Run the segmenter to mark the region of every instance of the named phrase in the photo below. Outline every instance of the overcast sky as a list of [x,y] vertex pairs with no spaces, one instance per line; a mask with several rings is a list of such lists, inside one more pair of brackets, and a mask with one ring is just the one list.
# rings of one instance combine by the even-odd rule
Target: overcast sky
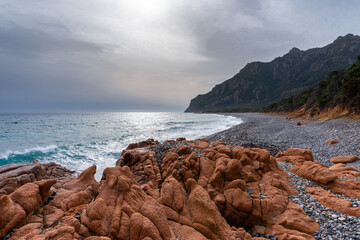
[[139,0],[1,0],[0,8],[0,111],[57,111],[80,110],[91,111],[95,110],[110,111],[183,111],[197,94],[209,92],[213,86],[230,78],[249,62],[256,61],[269,61],[288,52],[293,46],[304,50],[329,44],[339,36],[349,33],[360,35],[360,1],[317,0]]

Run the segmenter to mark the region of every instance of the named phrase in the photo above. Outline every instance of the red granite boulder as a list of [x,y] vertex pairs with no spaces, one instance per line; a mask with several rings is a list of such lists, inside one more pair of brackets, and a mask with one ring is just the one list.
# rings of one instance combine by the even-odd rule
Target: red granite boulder
[[360,158],[356,156],[336,156],[338,157],[334,157],[330,159],[330,163],[331,162],[336,164],[337,163],[349,163],[359,160]]
[[61,218],[70,210],[87,204],[91,202],[98,193],[99,189],[99,183],[95,180],[94,176],[96,172],[96,166],[92,166],[84,171],[76,178],[68,178],[54,185],[54,189],[56,192],[54,199],[47,204],[43,209],[44,223],[45,227],[50,226],[57,222]]
[[300,166],[295,166],[290,169],[291,172],[295,173],[300,176],[308,179],[322,184],[326,184],[333,181],[337,179],[337,175],[330,170],[325,166],[321,164],[318,162],[314,162],[306,161]]
[[157,187],[161,180],[161,176],[159,168],[156,160],[154,156],[154,152],[144,148],[135,148],[137,149],[124,150],[120,159],[116,163],[116,165],[121,166],[128,166],[134,174],[136,180],[139,184],[143,186],[152,181]]
[[159,144],[159,142],[151,138],[148,139],[137,143],[133,143],[129,144],[127,148],[125,149],[128,150],[134,149],[137,148],[150,148],[154,146]]
[[276,158],[287,157],[301,157],[306,161],[314,161],[314,158],[311,150],[306,149],[294,148],[288,148],[285,152],[281,152],[276,155]]
[[100,191],[95,201],[89,205],[82,213],[81,220],[88,229],[100,236],[106,236],[115,239],[137,239],[148,234],[155,239],[172,239],[173,233],[167,221],[166,213],[158,202],[144,192],[136,181],[135,177],[128,166],[121,167],[117,167],[105,169],[101,182],[102,186]]
[[340,177],[341,176],[346,176],[347,178],[351,178],[355,179],[359,177],[360,177],[360,173],[357,168],[353,167],[346,166],[346,165],[342,163],[339,163],[334,165],[330,167],[329,166],[329,170],[333,171],[335,173]]
[[55,163],[40,163],[39,161],[35,161],[31,164],[21,164],[23,165],[15,164],[11,164],[0,166],[0,196],[2,195],[9,194],[16,190],[19,187],[27,183],[41,180],[46,179],[63,179],[70,176],[75,176],[75,172],[69,170]]
[[49,189],[56,183],[56,179],[50,179],[48,180],[43,180],[32,183],[25,184],[20,187],[15,191],[9,195],[4,195],[0,197],[0,237],[4,237],[7,233],[16,227],[23,223],[23,222],[28,216],[32,215],[34,211],[41,207],[43,204],[51,194],[53,192]]
[[352,203],[349,201],[345,199],[339,198],[335,195],[321,188],[317,187],[308,187],[307,186],[306,191],[313,195],[319,202],[319,203],[328,208],[330,208],[340,212],[342,212],[348,215],[360,217],[360,207],[353,207]]

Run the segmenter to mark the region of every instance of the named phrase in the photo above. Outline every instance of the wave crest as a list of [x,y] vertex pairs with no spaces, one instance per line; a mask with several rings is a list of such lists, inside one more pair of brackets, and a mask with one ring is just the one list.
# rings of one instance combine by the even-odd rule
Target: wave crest
[[38,146],[33,148],[28,148],[23,151],[15,151],[9,150],[2,154],[0,154],[0,159],[4,159],[6,160],[10,158],[25,156],[30,155],[42,155],[50,153],[55,151],[58,147],[55,145],[49,145],[47,146],[42,147]]

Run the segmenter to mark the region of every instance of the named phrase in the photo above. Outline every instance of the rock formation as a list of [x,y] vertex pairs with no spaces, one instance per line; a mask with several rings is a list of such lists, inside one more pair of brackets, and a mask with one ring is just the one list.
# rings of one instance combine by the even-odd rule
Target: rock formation
[[317,187],[308,187],[307,186],[306,191],[313,195],[323,206],[342,212],[348,215],[360,217],[360,207],[353,207],[351,202],[345,199],[342,199],[337,197],[332,193],[321,188]]
[[75,173],[57,164],[53,163],[40,163],[39,161],[35,161],[31,164],[25,164],[21,165],[17,164],[11,164],[0,166],[0,196],[5,194],[9,194],[16,190],[20,186],[26,183],[44,179],[62,179]]
[[306,191],[310,193],[323,205],[338,211],[343,208],[342,212],[349,215],[358,216],[360,213],[360,208],[352,208],[351,203],[342,199],[336,197],[333,193],[341,194],[351,198],[356,198],[360,199],[360,186],[358,178],[360,175],[359,171],[355,168],[351,167],[346,167],[345,164],[337,164],[331,167],[328,167],[314,160],[311,151],[301,149],[291,148],[282,153],[278,153],[276,157],[277,161],[286,161],[294,164],[290,171],[300,176],[308,179],[331,191],[328,192],[320,188],[307,188]]
[[[36,163],[26,166],[0,166],[1,183],[8,183],[8,179],[18,179],[11,189],[3,186],[0,198],[0,237],[7,239],[78,239],[95,240],[118,239],[262,239],[250,236],[255,233],[274,236],[280,239],[315,239],[310,235],[320,228],[318,224],[306,215],[303,209],[288,197],[299,193],[290,185],[291,178],[283,169],[278,166],[277,161],[287,161],[295,164],[292,171],[297,174],[312,180],[325,188],[359,198],[360,189],[357,180],[342,180],[341,175],[357,171],[342,165],[329,168],[315,161],[310,150],[291,149],[272,157],[268,151],[263,149],[232,146],[221,142],[209,143],[205,138],[189,142],[184,138],[162,144],[168,148],[164,152],[161,144],[153,140],[130,145],[122,154],[115,167],[105,169],[99,184],[94,178],[96,167],[92,166],[77,176],[57,165]],[[358,216],[358,208],[352,206],[345,200],[339,205],[335,196],[320,188],[309,188],[306,190],[312,194],[325,206],[337,209],[344,206],[346,214]],[[39,169],[44,169],[42,174],[34,174],[28,169]],[[59,169],[50,175],[51,169]]]

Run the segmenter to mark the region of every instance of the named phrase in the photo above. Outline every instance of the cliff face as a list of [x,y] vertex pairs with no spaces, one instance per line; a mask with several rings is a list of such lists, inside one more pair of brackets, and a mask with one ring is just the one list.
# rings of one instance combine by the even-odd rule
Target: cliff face
[[235,108],[254,108],[268,105],[281,99],[300,92],[315,85],[326,77],[331,72],[335,70],[347,67],[355,63],[357,55],[360,53],[360,36],[356,36],[349,34],[345,36],[337,38],[334,42],[322,48],[316,48],[303,51],[294,47],[290,52],[267,63],[259,62],[248,63],[241,71],[232,78],[216,86],[209,92],[192,99],[190,104],[185,112],[199,112]]
[[360,54],[357,58],[357,62],[347,69],[331,72],[328,78],[318,83],[315,87],[302,92],[299,94],[290,96],[289,98],[282,99],[280,102],[274,103],[264,109],[265,111],[276,112],[292,112],[294,116],[297,115],[302,117],[306,116],[315,118],[329,115],[329,117],[339,117],[345,115],[343,114],[349,115],[353,114],[358,115],[360,114]]

